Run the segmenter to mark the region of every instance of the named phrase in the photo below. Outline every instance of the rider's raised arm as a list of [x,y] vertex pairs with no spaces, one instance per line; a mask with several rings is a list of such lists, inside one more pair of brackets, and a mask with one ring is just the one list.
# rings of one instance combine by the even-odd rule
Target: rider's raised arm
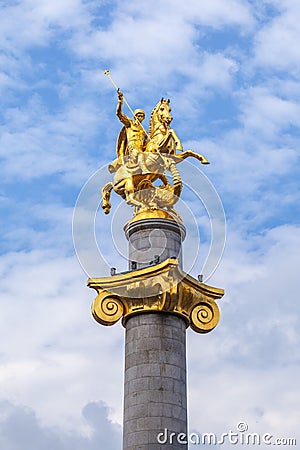
[[116,112],[116,114],[119,119],[126,127],[130,127],[131,125],[131,120],[122,112],[123,96],[122,92],[119,89],[118,92],[118,102]]

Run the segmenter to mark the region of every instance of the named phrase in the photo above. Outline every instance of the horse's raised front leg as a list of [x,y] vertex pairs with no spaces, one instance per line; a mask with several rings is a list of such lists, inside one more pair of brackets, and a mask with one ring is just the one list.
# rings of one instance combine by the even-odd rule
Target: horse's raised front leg
[[208,160],[202,155],[195,152],[191,150],[187,150],[180,154],[176,154],[176,158],[183,160],[187,158],[188,157],[193,157],[201,162],[201,164],[210,164]]
[[105,214],[109,214],[111,207],[110,198],[111,192],[113,188],[113,184],[110,182],[109,182],[105,184],[102,189],[102,207],[104,211]]

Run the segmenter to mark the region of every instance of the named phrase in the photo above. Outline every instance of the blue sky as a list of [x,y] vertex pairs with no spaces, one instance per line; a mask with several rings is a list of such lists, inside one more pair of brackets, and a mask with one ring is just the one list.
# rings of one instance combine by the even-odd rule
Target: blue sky
[[[226,295],[220,303],[221,323],[213,333],[203,337],[188,331],[189,421],[192,430],[221,433],[235,428],[238,421],[245,420],[253,432],[269,432],[278,437],[296,437],[299,421],[299,335],[298,278],[300,233],[299,218],[300,30],[300,3],[296,0],[213,0],[209,2],[169,0],[141,2],[78,0],[1,0],[0,5],[0,71],[1,231],[1,256],[0,445],[7,450],[41,448],[63,450],[100,448],[121,449],[123,348],[124,332],[120,324],[110,328],[101,327],[91,319],[90,307],[94,294],[85,287],[86,276],[77,261],[72,242],[72,216],[77,197],[84,183],[115,156],[115,142],[120,126],[115,116],[116,92],[102,72],[108,68],[133,108],[144,107],[148,119],[154,105],[163,96],[171,99],[174,128],[185,146],[205,154],[212,164],[202,169],[221,197],[227,216],[227,244],[222,260],[210,283],[225,289]],[[98,245],[108,257],[122,266],[122,261],[113,246],[108,245],[112,215],[104,218],[98,213]],[[196,212],[199,208],[197,201],[186,188],[182,199]],[[200,236],[206,236],[208,229],[199,209]],[[109,274],[105,266],[99,276]],[[198,274],[199,268],[194,266],[191,273]]]

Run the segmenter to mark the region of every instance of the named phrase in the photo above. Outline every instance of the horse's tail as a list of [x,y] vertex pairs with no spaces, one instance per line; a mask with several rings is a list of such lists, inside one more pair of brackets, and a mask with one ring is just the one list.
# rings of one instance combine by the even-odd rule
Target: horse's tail
[[109,214],[111,207],[110,198],[111,192],[113,188],[113,184],[110,182],[109,182],[105,184],[102,189],[102,207],[104,211],[105,214]]
[[178,196],[179,198],[182,190],[182,183],[180,175],[174,162],[173,161],[170,165],[169,169],[171,173],[174,186],[174,195]]

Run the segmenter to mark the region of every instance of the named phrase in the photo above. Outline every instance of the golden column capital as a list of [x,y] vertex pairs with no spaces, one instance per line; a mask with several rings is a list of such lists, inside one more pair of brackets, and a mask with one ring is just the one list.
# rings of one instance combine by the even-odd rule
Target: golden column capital
[[224,290],[210,286],[200,282],[184,272],[179,268],[177,259],[170,258],[159,264],[134,271],[130,271],[103,278],[90,278],[87,283],[88,287],[95,289],[98,294],[92,305],[92,314],[96,321],[105,326],[113,325],[121,318],[124,326],[129,317],[135,314],[154,312],[169,313],[181,316],[185,320],[187,328],[189,326],[198,333],[206,333],[215,328],[219,321],[219,309],[215,301],[224,295]]

